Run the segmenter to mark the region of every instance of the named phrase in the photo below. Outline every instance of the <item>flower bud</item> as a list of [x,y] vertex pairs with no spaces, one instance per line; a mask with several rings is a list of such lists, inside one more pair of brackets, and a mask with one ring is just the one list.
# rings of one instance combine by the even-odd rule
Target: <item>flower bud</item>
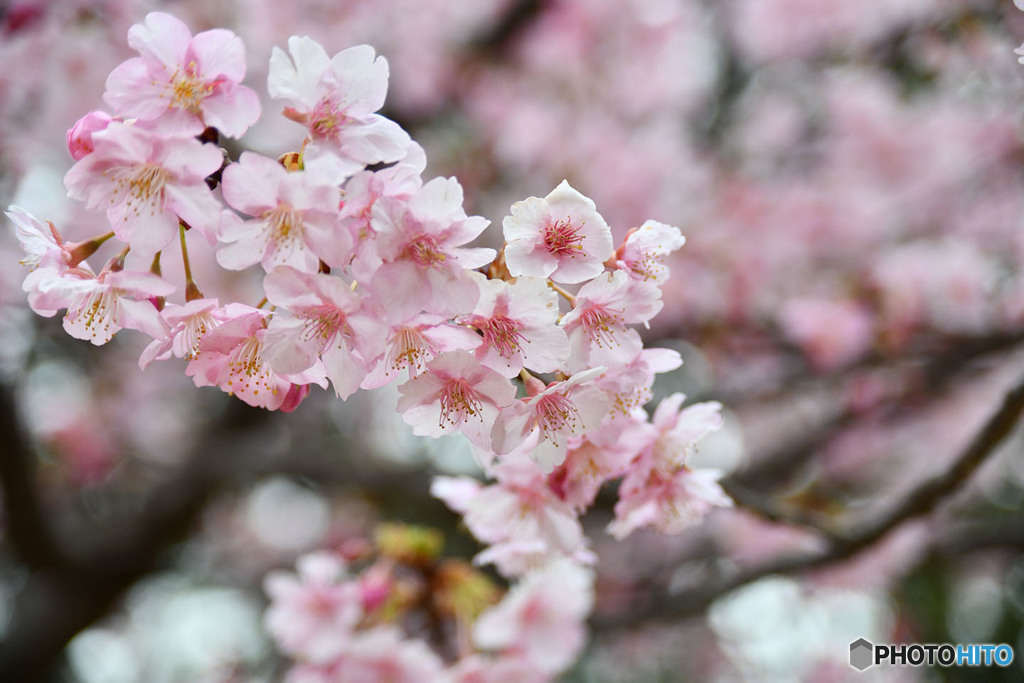
[[103,111],[94,111],[87,114],[77,121],[66,133],[66,140],[68,149],[73,159],[78,161],[94,151],[92,135],[107,128],[108,124],[115,119]]

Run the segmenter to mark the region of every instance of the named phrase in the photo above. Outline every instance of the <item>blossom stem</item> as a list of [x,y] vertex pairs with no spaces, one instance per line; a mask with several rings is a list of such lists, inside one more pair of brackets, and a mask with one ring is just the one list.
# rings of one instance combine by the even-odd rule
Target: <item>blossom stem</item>
[[203,294],[196,284],[192,274],[187,250],[185,233],[187,226],[183,221],[179,221],[179,233],[183,264],[186,283],[186,301],[191,301],[203,298]]
[[114,236],[112,231],[78,243],[73,245],[66,245],[71,254],[71,259],[69,263],[69,267],[75,267],[98,250],[101,245]]
[[104,267],[102,272],[118,272],[123,270],[126,257],[130,250],[130,246],[127,246],[115,256],[110,259]]
[[567,300],[572,307],[576,307],[576,297],[565,290],[561,287],[550,280],[548,280],[548,285],[555,291]]

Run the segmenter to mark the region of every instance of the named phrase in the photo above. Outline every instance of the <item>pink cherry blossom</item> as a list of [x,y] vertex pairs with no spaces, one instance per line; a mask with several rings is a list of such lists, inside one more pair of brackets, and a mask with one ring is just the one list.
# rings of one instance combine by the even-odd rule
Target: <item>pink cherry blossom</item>
[[608,369],[595,383],[600,388],[610,397],[609,415],[614,418],[621,416],[630,417],[633,412],[647,404],[652,398],[651,390],[656,374],[669,372],[680,367],[684,361],[676,350],[657,348],[643,348],[630,363]]
[[639,227],[630,231],[615,255],[616,266],[626,272],[633,279],[661,284],[669,277],[669,269],[664,263],[664,257],[680,249],[685,243],[685,238],[677,227],[671,226],[652,220],[647,220]]
[[128,33],[128,44],[140,53],[140,57],[129,59],[116,68],[107,78],[105,100],[120,116],[152,122],[162,130],[174,133],[198,134],[208,125],[230,137],[240,137],[260,116],[259,99],[255,92],[241,84],[245,74],[244,43],[233,33],[223,29],[213,29],[193,36],[185,24],[169,14],[153,12],[146,16],[144,23],[133,25]]
[[334,554],[322,552],[301,556],[297,562],[298,573],[273,572],[264,579],[264,588],[272,602],[263,619],[266,629],[285,653],[316,662],[330,662],[343,651],[355,628],[363,617],[361,591],[358,581],[349,578],[344,560]]
[[384,262],[377,270],[370,284],[371,290],[394,322],[401,322],[422,311],[450,316],[462,314],[472,309],[479,299],[479,289],[476,282],[468,275],[467,270],[483,266],[493,261],[495,250],[487,248],[467,248],[463,246],[477,237],[490,222],[478,216],[467,217],[462,207],[463,197],[462,188],[454,178],[435,178],[423,186],[406,202],[386,197],[379,199],[373,206],[372,224],[377,233],[379,256]]
[[157,339],[150,343],[143,352],[138,363],[143,371],[153,360],[165,360],[171,356],[191,360],[198,356],[203,339],[210,330],[246,311],[247,307],[237,304],[230,304],[220,308],[217,299],[202,298],[187,302],[183,305],[167,303],[160,314],[170,329],[168,337],[164,339]]
[[620,487],[620,499],[615,508],[616,519],[608,527],[609,532],[620,540],[642,526],[650,526],[664,533],[678,533],[700,521],[714,507],[728,507],[733,503],[717,483],[723,472],[711,469],[691,469],[686,461],[698,441],[722,425],[721,405],[716,402],[699,403],[679,410],[686,396],[676,393],[659,403],[651,422],[653,429],[648,432],[645,443],[640,444],[640,452]]
[[502,225],[506,242],[505,259],[510,273],[514,276],[527,275],[549,278],[562,283],[578,283],[595,277],[604,270],[604,264],[613,254],[611,230],[596,209],[594,202],[571,187],[566,180],[544,198],[532,197],[512,204],[510,216],[506,216]]
[[585,622],[594,605],[594,575],[592,571],[565,559],[554,559],[547,565],[528,574],[515,585],[500,603],[482,614],[474,625],[473,636],[475,645],[486,650],[516,652],[542,670],[553,674],[565,670],[575,661],[586,640]]
[[397,406],[407,424],[412,425],[415,435],[435,437],[461,430],[475,445],[485,448],[491,446],[491,429],[500,409],[510,405],[515,399],[515,387],[505,377],[482,365],[469,351],[457,350],[439,356],[427,364],[426,371],[398,387],[402,395]]
[[77,281],[80,289],[69,304],[63,323],[64,329],[74,338],[90,340],[94,345],[106,344],[122,327],[139,330],[157,339],[166,338],[167,327],[150,299],[170,294],[177,288],[152,273],[124,271],[104,271],[95,279]]
[[14,223],[16,236],[25,255],[18,263],[30,269],[21,287],[27,292],[30,306],[35,312],[46,317],[52,317],[59,310],[70,306],[77,295],[91,290],[90,282],[95,279],[95,274],[85,260],[105,241],[107,235],[77,243],[67,243],[52,222],[43,222],[23,208],[11,205],[4,214]]
[[49,222],[45,223],[23,208],[12,204],[4,214],[15,224],[16,236],[25,255],[19,262],[33,270],[40,267],[54,267],[60,269],[69,267],[72,256],[62,237],[53,224]]
[[332,381],[337,397],[346,398],[357,390],[366,373],[366,364],[373,361],[381,352],[380,342],[386,331],[385,325],[377,320],[376,313],[363,311],[363,302],[341,278],[325,274],[309,274],[287,267],[278,267],[264,278],[264,288],[269,302],[278,307],[268,326],[266,341],[266,359],[277,372],[298,373],[309,369],[320,359],[327,377]]
[[442,353],[457,350],[473,350],[481,344],[481,337],[465,326],[451,324],[445,317],[432,314],[420,314],[400,324],[391,327],[385,345],[385,351],[370,371],[362,386],[366,389],[378,388],[394,379],[405,369],[410,379],[426,370],[426,364]]
[[552,373],[564,366],[569,355],[569,344],[564,332],[556,326],[558,315],[558,296],[541,278],[521,277],[510,283],[494,279],[488,279],[477,273],[475,279],[482,295],[471,315],[462,319],[481,332],[483,340],[475,352],[481,362],[508,377],[514,377],[525,367],[538,373]]
[[608,525],[608,532],[618,540],[622,540],[638,528],[649,527],[666,534],[678,534],[700,522],[714,507],[731,507],[734,503],[724,492],[718,482],[723,474],[720,470],[682,468],[667,476],[652,477],[645,485],[622,493],[615,507],[616,519]]
[[308,128],[310,142],[305,147],[304,158],[306,167],[324,174],[335,182],[340,182],[370,164],[396,161],[402,158],[410,142],[408,134],[392,121],[374,113],[383,106],[387,88],[388,62],[367,45],[351,47],[329,58],[324,48],[310,38],[294,36],[289,39],[289,56],[275,46],[270,62],[268,89],[271,96],[289,102],[284,115]]
[[114,118],[102,111],[94,111],[87,114],[77,121],[66,133],[66,141],[69,152],[74,160],[79,161],[94,150],[92,135],[97,132],[104,130]]
[[93,290],[96,274],[84,263],[76,268],[59,268],[55,266],[45,266],[34,269],[28,274],[23,282],[22,289],[28,293],[28,302],[33,311],[44,317],[53,317],[59,310],[71,307],[79,295]]
[[652,428],[646,421],[646,414],[640,411],[631,414],[627,419],[609,420],[602,423],[599,428],[591,430],[582,437],[571,440],[564,462],[548,476],[548,485],[557,495],[581,513],[593,503],[601,487],[607,482],[625,474],[638,453],[638,449]]
[[291,670],[286,679],[290,683],[363,683],[373,681],[387,681],[391,683],[433,683],[441,679],[444,664],[423,641],[403,638],[402,633],[395,627],[382,626],[357,632],[343,642],[343,652],[332,662],[320,665],[300,665]]
[[105,129],[93,135],[94,151],[77,162],[64,177],[69,197],[85,201],[89,209],[105,209],[116,236],[131,246],[133,252],[150,259],[178,235],[179,220],[183,220],[212,241],[222,209],[205,183],[205,178],[219,169],[223,160],[222,152],[214,145],[205,145],[191,137],[164,137],[135,125],[113,122]]
[[359,171],[345,183],[342,192],[343,197],[340,215],[342,224],[351,234],[355,243],[356,254],[351,265],[352,275],[360,280],[369,281],[381,263],[377,250],[376,230],[372,226],[373,206],[380,197],[389,197],[406,201],[423,185],[421,175],[425,167],[426,159],[423,149],[416,142],[411,142],[405,157],[394,165],[375,171]]
[[338,223],[339,194],[337,189],[315,174],[304,171],[289,172],[277,162],[252,152],[244,152],[237,164],[231,164],[224,170],[222,188],[224,199],[230,206],[256,218],[246,221],[228,218],[221,227],[219,239],[229,244],[218,249],[217,258],[222,267],[238,270],[260,262],[267,271],[277,266],[289,266],[307,273],[317,273],[321,259],[332,266],[344,266],[352,255],[351,235]]
[[[288,375],[276,374],[265,357],[265,346],[268,312],[247,307],[245,311],[240,307],[233,318],[206,333],[196,354],[186,367],[186,374],[193,377],[196,386],[218,386],[224,391],[234,395],[250,405],[275,410],[284,407],[289,400],[305,396],[293,389],[293,385],[316,383],[326,388],[326,380],[321,366],[316,366],[304,372]],[[287,407],[295,407],[290,402]]]
[[503,575],[516,576],[540,565],[552,557],[566,557],[578,562],[593,563],[597,558],[586,546],[586,540],[575,510],[548,488],[544,474],[523,452],[505,459],[492,469],[498,481],[488,486],[468,477],[435,477],[430,493],[445,502],[451,509],[464,515],[464,523],[477,539],[489,546],[473,560],[479,564],[494,563]]
[[661,290],[653,284],[630,279],[622,269],[602,274],[582,287],[576,297],[574,308],[563,317],[559,324],[564,328],[568,336],[571,352],[567,369],[571,372],[578,372],[589,367],[600,365],[612,368],[626,364],[636,358],[643,345],[636,331],[626,325],[647,322],[662,308]]
[[592,383],[606,368],[600,367],[578,373],[566,380],[552,383],[535,395],[525,400],[520,400],[504,410],[495,425],[493,433],[494,450],[501,455],[521,446],[528,437],[535,434],[538,440],[536,446],[531,449],[530,456],[546,474],[564,461],[570,440],[597,426],[608,411],[608,397]]

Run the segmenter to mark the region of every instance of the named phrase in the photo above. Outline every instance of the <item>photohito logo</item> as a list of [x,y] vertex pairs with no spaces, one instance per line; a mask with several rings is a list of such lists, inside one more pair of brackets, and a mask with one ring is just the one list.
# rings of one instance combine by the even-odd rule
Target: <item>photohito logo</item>
[[850,643],[849,664],[860,672],[874,665],[885,664],[896,666],[928,666],[959,667],[1008,666],[1014,661],[1014,649],[1006,644],[881,644],[875,645],[863,638]]

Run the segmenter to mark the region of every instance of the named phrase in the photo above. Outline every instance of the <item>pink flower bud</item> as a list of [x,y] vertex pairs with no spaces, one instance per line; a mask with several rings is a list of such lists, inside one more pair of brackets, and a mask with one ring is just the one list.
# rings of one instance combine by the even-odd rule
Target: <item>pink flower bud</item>
[[102,111],[94,111],[87,114],[77,121],[66,133],[66,140],[68,149],[73,159],[78,161],[94,151],[92,134],[106,129],[109,124],[114,118]]

